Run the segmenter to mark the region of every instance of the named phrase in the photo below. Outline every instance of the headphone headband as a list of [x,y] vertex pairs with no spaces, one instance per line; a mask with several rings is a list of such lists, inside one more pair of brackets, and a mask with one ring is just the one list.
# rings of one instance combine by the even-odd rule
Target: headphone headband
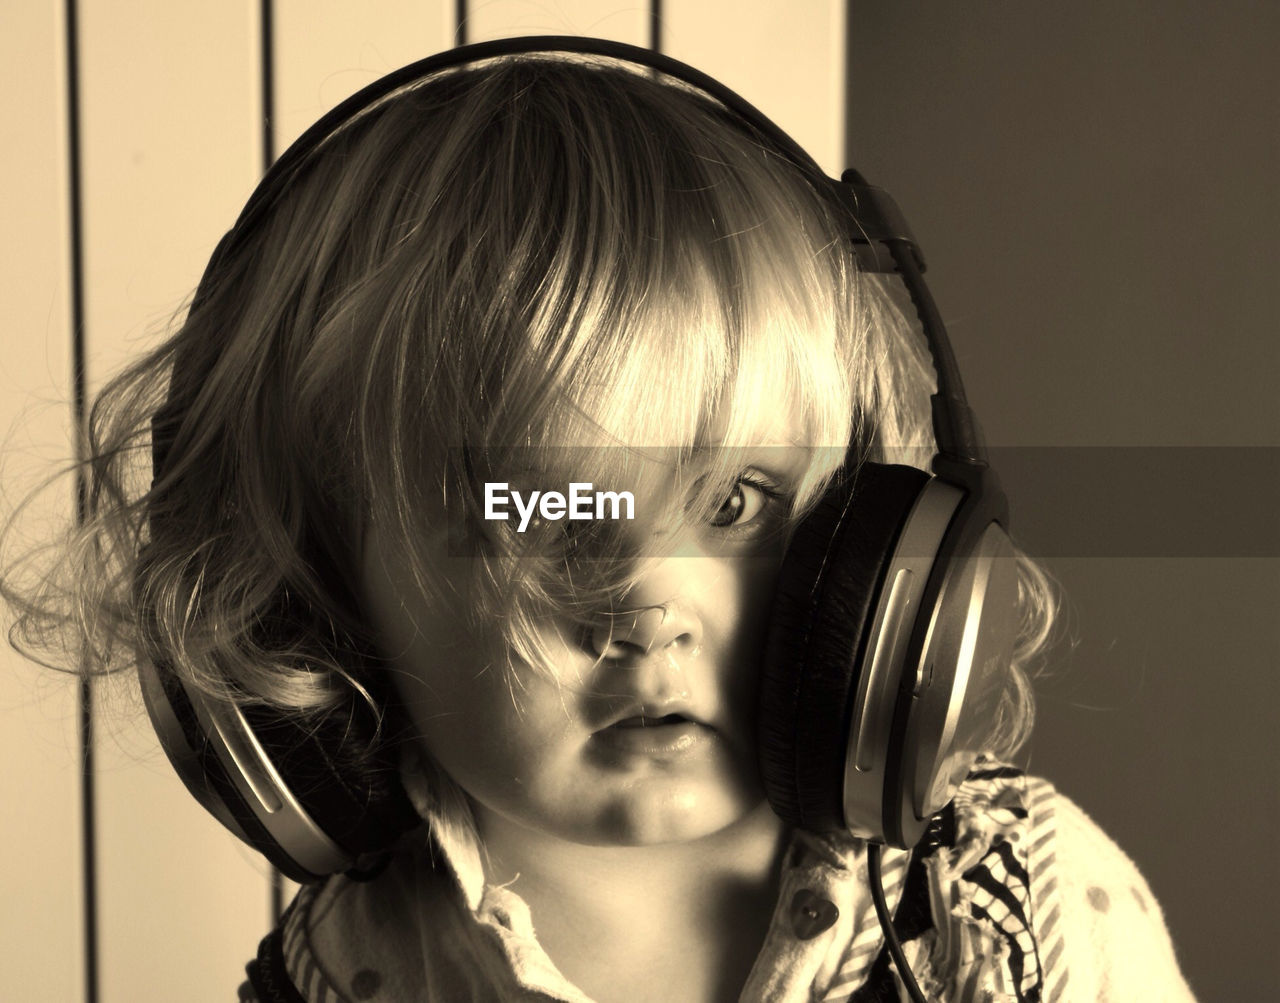
[[818,177],[826,177],[821,168],[789,135],[740,95],[695,68],[661,53],[612,40],[570,36],[529,36],[487,41],[458,47],[416,61],[387,74],[346,98],[304,131],[269,168],[244,207],[231,232],[240,231],[265,211],[312,154],[349,124],[399,90],[446,71],[464,68],[503,56],[565,54],[604,57],[650,69],[690,85],[721,103],[770,139],[797,164]]
[[[971,465],[985,466],[986,458],[976,420],[968,408],[959,371],[942,319],[921,276],[925,268],[925,260],[900,210],[888,192],[868,184],[856,170],[846,170],[839,180],[829,177],[809,154],[765,114],[732,89],[695,68],[662,53],[612,40],[572,36],[525,36],[465,45],[415,61],[369,84],[334,107],[298,137],[264,174],[230,231],[219,242],[192,305],[198,305],[207,293],[205,282],[218,271],[217,264],[232,252],[270,209],[315,152],[355,120],[398,91],[440,73],[507,56],[564,54],[607,58],[652,70],[697,89],[735,114],[776,146],[853,220],[849,235],[862,270],[900,275],[915,306],[937,376],[937,392],[933,397],[932,420],[939,456],[962,468]],[[943,469],[934,472],[950,477]]]

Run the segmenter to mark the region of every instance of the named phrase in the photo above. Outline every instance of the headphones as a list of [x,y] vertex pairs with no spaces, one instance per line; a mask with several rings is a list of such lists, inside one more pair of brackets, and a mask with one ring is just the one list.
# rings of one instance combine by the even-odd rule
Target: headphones
[[[667,56],[613,41],[542,35],[460,47],[394,71],[337,106],[300,137],[271,167],[216,250],[194,299],[196,310],[219,267],[268,213],[318,147],[355,118],[399,89],[443,71],[500,56],[537,53],[573,53],[607,57],[645,67],[692,86],[726,107],[790,158],[823,195],[845,207],[855,253],[864,271],[899,273],[919,315],[938,377],[931,414],[938,449],[928,473],[911,467],[864,462],[848,466],[796,530],[783,563],[763,660],[759,708],[759,757],[766,794],[782,819],[811,830],[847,830],[870,841],[909,849],[921,839],[931,817],[947,804],[989,736],[1016,634],[1017,579],[1005,496],[988,464],[940,316],[921,277],[925,262],[892,198],[851,170],[831,180],[798,145],[748,102],[706,75]],[[188,789],[215,816],[291,878],[305,882],[357,867],[418,823],[374,714],[363,707],[307,727],[254,707],[230,707],[210,701],[166,667],[140,659],[143,698],[162,744]],[[178,356],[168,400],[153,424],[153,474],[162,477],[184,401],[206,370]],[[355,770],[334,755],[352,737],[375,752]]]

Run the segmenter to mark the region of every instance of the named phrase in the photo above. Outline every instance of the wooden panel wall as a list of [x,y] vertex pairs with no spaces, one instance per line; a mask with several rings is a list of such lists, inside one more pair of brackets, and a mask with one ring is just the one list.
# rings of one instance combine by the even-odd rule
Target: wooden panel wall
[[[84,246],[85,362],[90,392],[123,361],[154,342],[183,303],[218,237],[250,189],[261,158],[255,114],[260,102],[255,19],[249,3],[181,7],[158,0],[123,0],[112,5],[79,4],[78,50]],[[245,921],[266,922],[262,863],[208,820],[183,789],[156,745],[133,692],[132,678],[124,676],[94,686],[97,962],[101,999],[126,1000],[142,989],[156,998],[181,998],[194,985],[228,996],[234,988],[235,956],[243,951]]]
[[[70,261],[68,256],[64,29],[61,10],[53,5],[8,4],[0,15],[0,91],[7,138],[0,197],[0,297],[4,309],[0,337],[0,499],[0,513],[69,454],[71,421]],[[81,944],[84,905],[81,859],[76,680],[32,667],[5,647],[0,650],[0,933],[0,999],[79,1000],[84,991]],[[38,519],[34,530],[71,517],[73,492],[63,483],[34,503],[51,510],[52,520]]]
[[[63,16],[55,5],[8,4],[0,15],[0,84],[7,137],[0,200],[0,300],[5,306],[0,346],[0,436],[5,436],[0,461],[1,511],[69,456],[70,451],[72,358],[68,217]],[[83,897],[77,727],[77,685],[72,677],[36,670],[7,649],[0,650],[0,830],[4,855],[0,875],[0,942],[5,944],[0,971],[0,998],[79,999],[83,990]],[[33,507],[50,510],[51,519],[36,518],[35,532],[71,517],[73,494],[63,483],[41,495]]]
[[[1,190],[5,321],[0,364],[0,429],[17,428],[4,451],[5,496],[18,497],[57,456],[70,453],[73,277],[68,79],[70,54],[78,55],[79,142],[84,358],[89,388],[157,337],[182,309],[218,237],[230,225],[270,152],[278,152],[323,111],[381,73],[452,43],[532,33],[594,34],[647,46],[656,36],[664,50],[719,76],[787,128],[831,171],[842,166],[843,0],[811,0],[783,7],[768,0],[664,0],[659,7],[620,0],[494,0],[459,5],[452,0],[255,0],[199,5],[133,0],[96,4],[6,4],[0,27],[8,147]],[[31,666],[6,651],[0,654],[0,754],[3,758],[3,861],[0,865],[0,998],[124,1003],[139,999],[228,1000],[270,919],[272,885],[265,865],[204,814],[181,787],[158,750],[128,679],[95,688],[92,809],[85,814],[75,687],[68,679]],[[53,509],[71,512],[71,490],[65,484]]]

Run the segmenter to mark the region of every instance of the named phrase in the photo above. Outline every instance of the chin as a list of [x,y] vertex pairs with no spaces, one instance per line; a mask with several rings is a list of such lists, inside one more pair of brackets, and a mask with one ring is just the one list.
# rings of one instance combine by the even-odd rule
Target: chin
[[591,837],[581,841],[605,845],[630,846],[650,846],[690,842],[710,837],[729,829],[755,815],[765,803],[762,796],[746,797],[740,792],[690,790],[686,787],[677,790],[633,789],[611,799],[601,809],[591,826]]

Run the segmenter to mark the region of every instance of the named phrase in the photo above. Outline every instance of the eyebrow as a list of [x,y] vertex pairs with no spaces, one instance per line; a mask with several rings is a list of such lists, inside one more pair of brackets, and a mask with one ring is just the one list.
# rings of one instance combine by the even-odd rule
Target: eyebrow
[[690,453],[695,456],[718,450],[728,450],[740,452],[744,457],[750,460],[762,456],[785,456],[784,462],[771,464],[747,463],[743,465],[757,467],[763,470],[773,469],[788,474],[808,466],[814,455],[815,447],[799,443],[760,445],[743,445],[727,446],[720,443],[713,442],[702,444],[695,444]]

